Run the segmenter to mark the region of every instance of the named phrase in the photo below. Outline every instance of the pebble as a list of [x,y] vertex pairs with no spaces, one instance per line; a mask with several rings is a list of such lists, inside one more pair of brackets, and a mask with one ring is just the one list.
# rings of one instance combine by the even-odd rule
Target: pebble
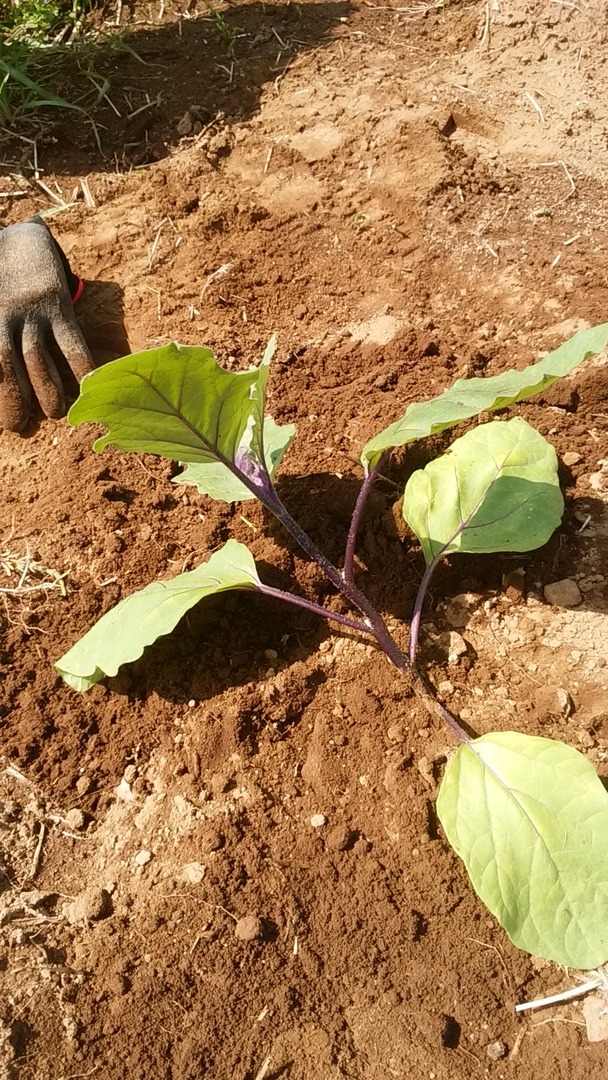
[[574,705],[572,699],[569,694],[565,689],[559,687],[541,686],[534,692],[534,699],[537,710],[543,715],[548,716],[558,716],[567,719],[571,716],[574,711]]
[[460,656],[466,654],[467,650],[467,644],[461,635],[454,631],[451,631],[449,635],[448,662],[456,662]]
[[569,467],[577,464],[581,459],[581,454],[574,452],[567,452],[562,455],[562,460],[565,465]]
[[194,861],[185,865],[183,869],[183,878],[192,884],[199,884],[204,878],[206,871],[206,867],[199,862]]
[[217,795],[226,793],[229,789],[231,785],[231,780],[224,774],[217,773],[212,776],[210,782],[210,787],[213,794]]
[[322,814],[318,813],[311,816],[310,821],[310,825],[314,828],[319,828],[324,826],[327,821],[326,817]]
[[77,897],[73,902],[66,906],[65,913],[69,923],[75,925],[101,919],[112,913],[112,907],[111,898],[104,888],[90,887]]
[[439,682],[438,687],[438,692],[441,697],[448,697],[454,694],[455,688],[452,682],[448,680],[444,680]]
[[487,1045],[486,1050],[487,1057],[494,1061],[499,1061],[500,1059],[504,1058],[507,1053],[508,1049],[507,1045],[501,1040],[497,1040]]
[[257,916],[249,915],[238,920],[235,927],[235,935],[238,940],[243,941],[253,941],[259,939],[262,935],[262,922]]
[[148,850],[143,849],[138,852],[134,857],[134,862],[139,866],[143,866],[150,862],[152,858],[152,853]]
[[83,828],[85,824],[85,816],[82,810],[78,808],[73,808],[66,812],[64,820],[68,828],[74,830],[79,830]]
[[463,593],[453,597],[447,602],[445,612],[446,621],[449,626],[460,628],[465,627],[469,621],[472,613],[476,606],[478,601],[477,597],[473,594]]
[[371,849],[371,845],[369,841],[364,837],[360,837],[353,846],[354,853],[358,856],[366,855]]
[[569,608],[577,607],[582,601],[582,595],[578,586],[573,579],[567,578],[559,581],[548,584],[544,587],[544,592],[545,598],[551,605]]
[[225,840],[224,834],[218,829],[212,826],[211,826],[203,833],[202,840],[202,845],[205,850],[209,852],[215,852],[219,850],[224,846]]
[[327,836],[326,841],[327,848],[332,851],[343,851],[347,849],[351,840],[352,836],[351,830],[346,826],[342,825],[338,825],[331,830]]
[[91,789],[92,785],[92,781],[90,777],[86,775],[82,775],[76,782],[76,790],[79,795],[86,795]]
[[397,743],[402,741],[404,737],[404,731],[402,725],[398,724],[390,726],[387,732],[387,737],[389,741]]

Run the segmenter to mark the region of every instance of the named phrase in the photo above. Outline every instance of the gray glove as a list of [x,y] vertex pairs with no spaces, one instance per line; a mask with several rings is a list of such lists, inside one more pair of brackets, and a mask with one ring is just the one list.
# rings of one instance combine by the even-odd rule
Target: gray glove
[[57,367],[65,361],[78,381],[93,368],[92,359],[74,315],[69,284],[80,284],[71,272],[66,259],[45,224],[39,219],[10,226],[0,232],[0,427],[20,432],[28,422],[35,393],[44,415],[60,418],[66,411],[65,389]]

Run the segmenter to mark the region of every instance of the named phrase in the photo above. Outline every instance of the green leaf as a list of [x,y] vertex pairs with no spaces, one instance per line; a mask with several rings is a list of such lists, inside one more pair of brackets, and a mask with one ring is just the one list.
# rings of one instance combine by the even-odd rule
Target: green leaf
[[553,447],[533,428],[517,416],[509,421],[494,421],[476,428],[454,442],[448,452],[411,476],[404,490],[403,516],[420,540],[427,565],[440,556],[455,552],[486,553],[500,551],[524,552],[545,544],[561,521],[564,506],[557,475],[557,458]]
[[437,800],[438,815],[450,844],[464,861],[475,890],[517,946],[538,956],[580,969],[596,968],[608,960],[608,794],[590,763],[579,752],[561,742],[510,732],[491,733],[460,747],[446,769]]
[[[185,463],[235,465],[250,476],[267,475],[264,461],[263,428],[265,393],[269,363],[274,350],[273,337],[258,368],[238,373],[229,372],[219,367],[210,349],[172,344],[119,359],[88,374],[82,381],[80,395],[68,414],[68,421],[76,426],[84,422],[100,422],[109,432],[95,442],[94,448],[98,453],[111,444],[123,450],[152,453]],[[220,486],[216,475],[215,490]]]
[[102,617],[55,665],[64,680],[75,690],[86,691],[105,676],[115,676],[122,665],[138,659],[146,647],[173,630],[184,614],[201,600],[231,589],[254,589],[260,586],[254,561],[248,549],[236,541],[230,540],[212,555],[207,562],[170,580],[158,581],[127,597]]
[[509,370],[500,375],[487,378],[460,379],[440,395],[426,402],[411,404],[402,418],[393,423],[369,441],[362,450],[361,460],[365,467],[373,467],[385,451],[444,430],[483,411],[500,409],[539,393],[547,388],[558,378],[567,374],[589,357],[602,351],[608,342],[608,323],[580,331],[540,361],[520,371]]
[[[184,471],[172,479],[175,484],[194,484],[200,494],[229,502],[250,500],[254,498],[252,492],[224,465],[220,463],[189,464]],[[264,419],[264,450],[269,474],[272,478],[282,459],[285,452],[295,437],[297,428],[292,424],[278,426],[270,416]]]

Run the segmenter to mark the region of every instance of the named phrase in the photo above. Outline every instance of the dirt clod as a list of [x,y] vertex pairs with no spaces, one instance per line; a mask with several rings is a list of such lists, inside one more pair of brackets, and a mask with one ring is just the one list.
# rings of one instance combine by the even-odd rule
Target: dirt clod
[[86,890],[71,903],[66,905],[64,909],[68,922],[73,925],[86,924],[91,921],[96,921],[104,918],[112,913],[112,901],[110,896],[104,888],[91,887]]
[[261,938],[263,930],[262,922],[256,915],[249,915],[239,919],[235,926],[235,935],[238,940],[246,942],[254,941]]
[[332,851],[343,851],[347,849],[351,841],[352,833],[348,826],[340,825],[333,828],[328,834],[326,840],[326,847]]
[[82,810],[78,808],[71,808],[65,815],[65,823],[69,829],[80,830],[85,826],[85,816]]

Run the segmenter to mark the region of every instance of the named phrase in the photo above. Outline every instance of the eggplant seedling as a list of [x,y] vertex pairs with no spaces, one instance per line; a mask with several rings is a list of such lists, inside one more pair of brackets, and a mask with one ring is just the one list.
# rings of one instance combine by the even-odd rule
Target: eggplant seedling
[[99,453],[109,444],[125,451],[156,454],[187,465],[177,482],[194,484],[202,495],[232,501],[255,498],[274,514],[349,604],[352,614],[339,614],[302,597],[263,584],[247,546],[230,539],[203,564],[172,579],[159,581],[122,600],[58,661],[57,668],[68,685],[82,692],[141,656],[146,647],[175,628],[182,616],[203,598],[231,589],[255,590],[271,598],[299,606],[375,640],[399,674],[407,671],[424,703],[449,726],[460,745],[446,767],[436,807],[448,841],[464,861],[475,890],[518,947],[577,969],[596,968],[608,959],[608,794],[590,763],[579,752],[561,742],[507,731],[471,738],[456,719],[430,693],[417,665],[419,630],[426,592],[436,565],[449,553],[527,552],[545,544],[561,521],[564,505],[558,481],[556,451],[521,417],[482,423],[454,441],[448,451],[411,476],[404,491],[403,516],[420,541],[426,565],[414,607],[407,655],[402,652],[382,617],[356,583],[353,570],[358,531],[368,497],[389,451],[492,410],[499,410],[538,393],[608,344],[608,324],[580,332],[536,364],[489,378],[461,380],[433,400],[410,405],[403,416],[370,440],[362,450],[363,480],[348,533],[343,568],[331,563],[290,515],[273,482],[274,473],[296,432],[292,425],[280,426],[265,414],[265,393],[273,341],[258,368],[234,374],[219,367],[209,349],[172,344],[122,358],[87,375],[68,417],[70,423],[99,422],[108,430],[93,446]]

